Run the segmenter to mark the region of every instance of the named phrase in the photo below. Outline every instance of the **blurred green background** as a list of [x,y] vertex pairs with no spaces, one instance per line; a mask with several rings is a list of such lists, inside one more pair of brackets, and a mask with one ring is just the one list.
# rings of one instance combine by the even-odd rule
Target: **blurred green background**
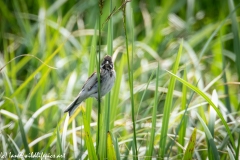
[[[163,158],[180,159],[187,155],[187,147],[194,128],[197,128],[196,139],[192,144],[196,150],[189,156],[193,159],[221,159],[239,159],[240,107],[239,103],[240,55],[239,26],[240,16],[239,1],[228,0],[224,1],[191,0],[143,1],[134,0],[126,3],[126,14],[122,15],[125,2],[105,0],[102,7],[98,1],[90,0],[47,0],[0,0],[0,6],[0,144],[0,153],[32,153],[40,152],[59,155],[63,153],[66,159],[88,159],[91,152],[87,146],[86,131],[82,129],[84,117],[81,113],[81,109],[70,119],[62,112],[78,94],[87,78],[93,71],[97,71],[98,57],[100,52],[101,61],[106,54],[113,56],[117,79],[115,85],[110,94],[101,100],[102,115],[99,115],[97,101],[91,98],[81,105],[86,109],[87,123],[90,127],[91,144],[96,146],[98,133],[102,136],[99,143],[101,149],[95,148],[99,159],[111,159],[105,142],[107,131],[111,132],[117,159],[151,159],[159,157]],[[171,75],[167,71],[173,72],[173,65],[178,66],[176,74],[197,88],[197,91],[176,80],[176,84],[170,82]],[[208,100],[201,95],[200,90],[206,96],[210,98],[219,109],[219,113],[210,106]],[[166,145],[162,140],[164,125],[166,129]],[[102,127],[101,132],[97,126],[98,116],[102,116],[100,123]],[[177,59],[177,52],[181,53],[179,65]],[[220,117],[224,118],[230,132]],[[99,39],[99,28],[102,32]],[[126,26],[122,20],[126,18]],[[173,88],[172,96],[169,92]],[[133,85],[131,89],[131,78]]]

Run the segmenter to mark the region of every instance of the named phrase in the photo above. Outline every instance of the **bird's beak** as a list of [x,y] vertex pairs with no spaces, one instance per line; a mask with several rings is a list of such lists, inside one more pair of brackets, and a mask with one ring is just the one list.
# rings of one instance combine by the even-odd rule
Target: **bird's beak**
[[110,65],[109,61],[106,61],[105,63],[101,65],[101,69],[103,66],[109,66]]

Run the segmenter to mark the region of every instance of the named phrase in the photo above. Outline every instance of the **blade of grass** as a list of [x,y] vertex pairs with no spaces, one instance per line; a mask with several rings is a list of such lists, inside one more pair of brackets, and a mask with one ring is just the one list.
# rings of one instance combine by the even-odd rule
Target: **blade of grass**
[[111,115],[110,122],[110,128],[111,130],[114,126],[114,122],[116,118],[118,109],[117,107],[119,99],[120,88],[122,80],[124,66],[126,65],[126,55],[123,54],[121,58],[120,63],[119,65],[115,67],[116,73],[116,78],[114,86],[112,90],[111,101],[111,110],[110,117]]
[[[100,159],[106,159],[107,155],[108,157],[107,152],[107,132],[109,131],[110,119],[110,114],[111,110],[110,103],[110,96],[111,92],[105,96],[104,106],[102,106],[101,111],[102,112],[101,115],[104,115],[101,118],[100,138],[99,142],[99,146],[102,146],[100,147],[99,148],[99,155]],[[113,41],[112,37],[113,35],[112,20],[112,16],[111,16],[109,21],[108,22],[108,30],[107,45],[107,49],[108,55],[112,55],[113,50],[113,46],[112,41]],[[112,1],[110,1],[109,10],[110,13],[108,14],[111,14],[112,8]]]
[[116,154],[114,148],[113,141],[112,140],[112,136],[110,132],[107,132],[107,159],[110,160],[116,160]]
[[211,152],[208,152],[211,154],[207,156],[209,156],[213,155],[214,159],[214,160],[218,160],[220,159],[216,146],[214,142],[214,140],[212,136],[210,131],[209,130],[207,126],[203,120],[198,114],[199,113],[196,113],[198,117],[198,118],[200,121],[204,129],[206,135],[207,141],[208,141],[211,148]]
[[100,78],[100,61],[101,45],[101,25],[102,27],[101,23],[101,19],[103,6],[103,0],[99,0],[99,17],[98,21],[99,35],[99,41],[98,45],[99,49],[98,55],[96,55],[97,66],[97,70],[98,86],[98,120],[97,124],[98,124],[97,134],[96,149],[98,156],[102,153],[99,152],[99,147],[100,133],[100,129],[103,128],[99,125],[101,125],[100,120],[101,122],[101,114],[102,116],[101,109],[101,104],[100,93],[101,89]]
[[[112,16],[111,16],[109,21],[108,22],[108,32],[107,45],[107,49],[108,55],[111,55],[112,57],[113,49],[113,31]],[[106,134],[109,130],[110,122],[110,115],[111,111],[110,102],[110,98],[111,92],[107,94],[106,97],[106,101],[104,102],[108,102],[105,104],[107,104],[106,109],[107,107],[106,120],[105,122],[106,126]],[[112,0],[110,0],[109,10],[109,14],[111,14],[112,10]]]
[[[240,48],[239,31],[239,26],[238,24],[236,12],[233,12],[230,17],[231,17],[232,25],[232,31],[234,36],[233,36],[234,52],[236,55],[236,59],[235,63],[237,67],[238,77],[239,82],[240,80],[240,53],[239,55]],[[230,12],[234,11],[234,9],[235,9],[233,0],[228,0],[228,4]]]
[[[75,120],[73,120],[72,123],[72,138],[73,142],[71,143],[73,143],[74,157],[76,159],[78,159],[78,155],[80,154],[78,147],[77,138],[77,134]],[[81,140],[80,147],[82,145],[82,141]],[[82,134],[82,129],[81,131],[81,136]]]
[[[129,87],[130,85],[131,108],[133,128],[133,153],[134,157],[132,158],[137,159],[138,159],[138,155],[137,144],[136,135],[135,118],[134,104],[133,93],[133,78],[132,80],[133,75],[132,70],[132,66],[133,64],[130,65],[130,61],[128,47],[128,36],[127,32],[126,15],[126,6],[125,4],[123,8],[122,6],[123,19],[123,23],[126,42],[127,61],[128,67]],[[132,16],[132,8],[131,10],[131,18]],[[125,2],[122,0],[122,4],[123,3]]]
[[[209,111],[209,120],[208,127],[211,134],[214,139],[214,130],[216,118],[216,113],[214,109],[212,109],[214,108],[210,106]],[[216,91],[214,88],[212,95],[212,101],[217,107],[218,105],[218,96]],[[215,159],[214,158],[214,156],[210,153],[212,153],[211,148],[208,148],[209,158],[211,160]],[[210,147],[210,142],[208,142],[208,147]]]
[[[165,153],[167,137],[168,127],[170,116],[171,107],[172,107],[173,92],[175,85],[176,78],[171,77],[168,89],[168,94],[167,92],[166,100],[164,105],[163,118],[161,132],[160,138],[159,151],[159,157],[163,158]],[[173,73],[175,73],[177,72],[180,61],[181,56],[182,52],[182,45],[183,41],[182,41],[180,46],[179,49],[174,66],[173,67]]]
[[194,151],[195,146],[194,148],[196,141],[196,128],[194,128],[194,130],[191,136],[186,150],[184,154],[183,160],[186,160],[193,159]]
[[63,155],[63,149],[61,143],[61,139],[59,131],[59,128],[57,128],[57,141],[59,153],[61,155]]
[[[235,159],[238,160],[238,157],[240,157],[239,151],[240,149],[240,138],[238,138],[238,142],[237,146]],[[240,133],[237,135],[240,136]]]
[[66,145],[66,142],[67,130],[69,119],[69,114],[67,114],[66,119],[65,119],[62,131],[61,141],[62,143],[61,142],[62,148],[63,149],[64,149]]
[[102,160],[106,159],[107,149],[106,151],[107,147],[106,145],[107,139],[107,132],[106,130],[108,121],[107,123],[107,119],[108,113],[107,109],[108,105],[107,107],[108,102],[108,98],[106,98],[104,99],[107,100],[107,101],[106,101],[105,101],[104,105],[101,105],[100,126],[101,126],[99,131],[100,133],[99,145],[98,152],[99,150],[99,155],[98,155],[100,160]]
[[[188,121],[188,116],[185,115],[185,113],[182,117],[183,119],[182,124],[180,126],[179,133],[179,137],[178,141],[181,146],[184,146],[184,138],[186,134],[187,123]],[[187,88],[184,84],[182,87],[182,98],[181,109],[182,111],[186,109],[187,105],[186,107],[187,103],[186,105],[187,97]],[[183,78],[185,80],[187,80],[187,73],[185,68]],[[181,154],[183,153],[183,151],[181,147],[178,147],[178,153]]]
[[114,142],[114,146],[117,160],[121,160],[120,156],[120,152],[117,138],[115,138]]
[[158,62],[158,67],[156,71],[156,85],[154,99],[154,104],[152,114],[152,122],[151,131],[150,140],[148,145],[148,149],[146,154],[146,158],[144,159],[149,160],[151,159],[154,146],[155,133],[156,129],[156,118],[158,102],[158,88],[159,72],[159,64]]
[[227,149],[229,155],[229,159],[232,160],[237,160],[235,159],[233,154],[229,148],[228,146]]
[[[223,80],[224,84],[228,84],[227,83],[226,68],[225,70],[226,66],[226,62],[224,54],[223,55],[224,46],[221,34],[220,37],[221,44],[222,60],[222,64],[223,76]],[[231,107],[230,98],[229,89],[228,85],[224,85],[224,94],[226,95],[225,98],[226,108],[227,108],[229,113],[231,113]]]
[[[140,108],[142,104],[142,102],[145,96],[146,92],[148,89],[148,87],[153,77],[154,73],[154,71],[153,71],[148,81],[145,89],[141,99],[139,105],[137,113],[137,116],[136,116],[138,120],[138,116]],[[158,89],[157,88],[157,90],[158,90]]]
[[88,123],[86,115],[85,108],[84,109],[81,105],[82,117],[83,115],[83,120],[85,135],[85,142],[87,147],[89,159],[92,160],[97,160],[97,156],[95,151],[92,139],[92,135],[91,135],[89,123]]
[[[89,76],[94,72],[95,64],[96,60],[95,62],[96,51],[97,35],[97,24],[96,22],[95,27],[94,34],[92,38],[91,46],[90,55],[90,60],[89,67],[88,76]],[[91,115],[93,100],[92,98],[88,98],[86,101],[86,113],[89,124],[91,120]]]
[[[17,154],[21,152],[20,149],[13,139],[8,135],[7,134],[8,138],[7,140],[8,144],[9,145],[10,145],[12,150],[15,155],[19,155]],[[10,158],[11,158],[11,157],[10,156]],[[23,158],[22,157],[22,159],[23,159]]]
[[166,71],[173,76],[179,81],[185,85],[189,88],[194,91],[205,99],[215,110],[217,114],[221,120],[225,127],[229,137],[234,149],[236,149],[235,142],[234,144],[234,139],[228,126],[228,125],[224,119],[224,118],[221,113],[220,111],[211,100],[209,97],[196,87],[191,84],[188,82],[182,79],[176,75],[170,72],[170,71]]
[[[17,85],[16,84],[17,79],[16,78],[16,74],[15,69],[16,65],[16,61],[12,61],[10,64],[11,71],[9,71],[9,76],[11,79],[11,83],[14,89],[15,88],[16,88]],[[10,59],[14,59],[15,55],[13,51],[10,50],[9,54],[10,58]]]
[[131,146],[133,146],[133,141],[131,141],[127,144],[127,148],[129,149],[125,150],[125,151],[123,160],[129,160],[128,156],[129,158],[129,155]]
[[5,138],[6,137],[3,132],[3,128],[0,128],[0,133],[1,133],[0,137],[2,146],[1,150],[2,148],[1,152],[2,150],[2,153],[7,153],[7,144]]

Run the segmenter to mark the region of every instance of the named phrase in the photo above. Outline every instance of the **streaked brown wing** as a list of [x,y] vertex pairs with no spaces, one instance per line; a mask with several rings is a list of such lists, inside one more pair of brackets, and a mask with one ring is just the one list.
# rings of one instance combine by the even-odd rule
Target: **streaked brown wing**
[[97,74],[95,71],[87,80],[83,86],[82,89],[85,89],[90,90],[97,81]]

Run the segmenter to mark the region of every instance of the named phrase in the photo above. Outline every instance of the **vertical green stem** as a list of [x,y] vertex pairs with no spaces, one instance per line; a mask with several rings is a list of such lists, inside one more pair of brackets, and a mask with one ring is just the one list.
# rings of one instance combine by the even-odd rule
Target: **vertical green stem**
[[150,137],[149,142],[148,148],[146,153],[146,157],[145,160],[150,160],[151,158],[154,146],[155,135],[156,129],[156,118],[158,102],[158,87],[159,71],[159,61],[158,63],[158,67],[156,71],[156,83],[155,88],[154,103],[152,114],[152,124]]
[[99,144],[100,130],[101,126],[100,128],[101,111],[101,101],[100,96],[101,98],[100,93],[101,88],[100,79],[100,61],[101,45],[101,17],[102,13],[103,1],[101,0],[99,2],[99,48],[97,63],[97,70],[98,86],[98,120],[97,124],[98,124],[97,136],[96,149],[98,155]]
[[[128,39],[126,25],[126,13],[125,15],[126,3],[122,9],[123,11],[123,19],[124,29],[126,41],[126,48],[127,56],[128,70],[129,84],[130,88],[131,100],[132,114],[133,130],[133,151],[134,159],[138,159],[138,153],[137,148],[136,135],[135,118],[134,104],[133,93],[133,74],[132,70],[133,71],[130,65],[129,55],[128,46]],[[125,3],[123,0],[122,3]],[[132,17],[132,12],[131,15]]]
[[[107,41],[108,49],[108,54],[111,55],[112,55],[113,49],[112,40],[113,42],[113,29],[112,20],[112,16],[111,16],[109,21],[108,24],[108,43]],[[110,97],[111,93],[110,95],[111,91],[108,95],[107,93],[107,119],[106,124],[107,122],[106,127],[106,134],[109,130],[110,124],[110,109],[111,111],[110,102]],[[112,8],[112,0],[110,1],[109,14],[111,14]]]
[[[226,66],[225,57],[223,53],[224,49],[224,44],[222,38],[222,34],[220,31],[220,39],[221,47],[222,55],[221,53],[222,57],[222,64],[223,76],[223,80],[224,84],[227,84],[227,82],[226,69],[225,71]],[[228,85],[224,85],[224,92],[226,96],[225,99],[226,107],[229,113],[232,113],[230,99],[230,97]]]

